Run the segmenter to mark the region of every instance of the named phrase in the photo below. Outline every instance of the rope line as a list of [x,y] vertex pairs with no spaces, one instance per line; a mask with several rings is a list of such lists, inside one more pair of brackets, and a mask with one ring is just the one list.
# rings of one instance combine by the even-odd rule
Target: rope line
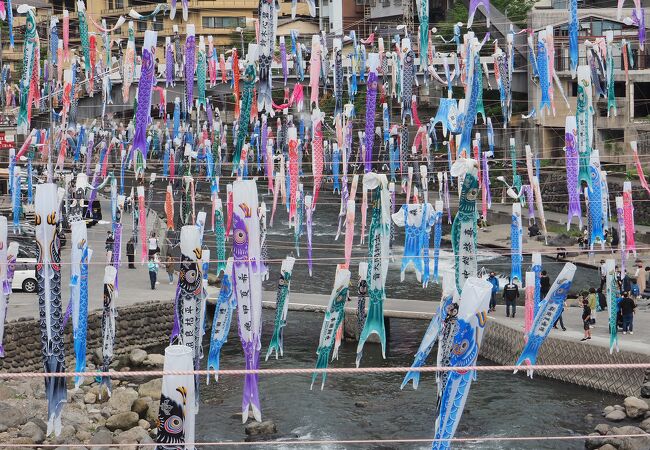
[[644,363],[617,363],[595,364],[562,364],[512,365],[465,366],[461,367],[444,366],[416,367],[360,367],[338,368],[294,368],[272,369],[231,369],[209,370],[165,370],[114,372],[91,371],[85,372],[59,372],[55,373],[33,372],[8,372],[0,373],[0,379],[41,378],[54,377],[58,378],[75,377],[100,377],[123,378],[157,376],[181,376],[198,375],[203,376],[210,375],[239,376],[255,374],[260,375],[312,374],[316,373],[341,374],[372,373],[403,373],[411,371],[424,373],[439,372],[470,371],[486,372],[532,370],[540,371],[559,370],[627,370],[650,369],[650,362]]
[[[292,446],[333,445],[339,444],[356,445],[381,444],[411,444],[441,442],[457,443],[504,442],[526,442],[546,440],[559,441],[569,441],[634,438],[649,438],[650,434],[643,433],[641,434],[626,434],[595,436],[591,435],[538,436],[488,436],[441,438],[416,438],[382,439],[352,439],[330,440],[291,440],[269,441],[229,441],[204,442],[184,443],[199,447],[208,446],[220,447],[227,446],[247,446],[266,447],[287,445]],[[101,444],[100,447],[107,448],[140,447],[155,447],[161,444],[155,443],[141,443]],[[37,444],[38,448],[79,448],[81,444]],[[3,448],[34,448],[35,444],[3,444]]]

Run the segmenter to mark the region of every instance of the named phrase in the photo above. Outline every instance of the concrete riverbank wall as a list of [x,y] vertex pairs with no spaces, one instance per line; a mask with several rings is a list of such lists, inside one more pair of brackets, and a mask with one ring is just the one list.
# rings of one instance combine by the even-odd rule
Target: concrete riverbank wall
[[[119,308],[118,312],[115,348],[116,358],[129,353],[134,348],[146,348],[163,345],[168,342],[173,320],[173,302],[147,302]],[[596,345],[588,345],[578,341],[550,336],[540,350],[538,364],[575,364],[650,363],[650,355],[626,350],[610,355],[608,348]],[[4,343],[7,356],[0,361],[0,370],[6,372],[42,371],[39,324],[36,319],[24,319],[6,323]],[[629,370],[616,369],[612,370],[570,370],[536,372],[534,376],[542,376],[624,396],[638,395],[644,380],[644,369]],[[510,365],[515,362],[524,345],[522,331],[491,318],[486,324],[486,331],[481,349],[481,356],[498,364]],[[89,356],[101,346],[101,310],[89,313],[87,344]],[[389,304],[385,307],[388,329],[391,318],[430,320],[432,313],[419,310],[400,310]],[[356,304],[346,309],[345,336],[349,339],[356,339]],[[66,366],[68,371],[74,370],[71,325],[67,325],[64,339],[66,343]],[[290,309],[321,313],[325,308],[325,304],[290,303]],[[268,299],[264,304],[264,308],[273,309],[276,304]],[[426,309],[434,310],[432,302],[415,302],[427,305]],[[207,321],[208,328],[213,323],[211,319]],[[232,326],[237,327],[235,317]],[[372,345],[372,337],[368,342]]]

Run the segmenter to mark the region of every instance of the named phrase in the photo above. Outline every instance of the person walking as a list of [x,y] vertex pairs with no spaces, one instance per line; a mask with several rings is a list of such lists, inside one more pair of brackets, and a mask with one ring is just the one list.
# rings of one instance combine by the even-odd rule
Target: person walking
[[154,290],[157,283],[157,278],[158,264],[155,260],[153,256],[149,257],[148,267],[151,286],[151,289]]
[[[562,331],[566,331],[567,330],[563,322],[563,318],[562,313],[561,313],[558,318],[555,322],[553,326],[553,328],[557,329],[557,325],[559,321],[559,323],[562,330]],[[562,312],[567,306],[566,302],[567,301],[563,302],[563,308]]]
[[173,284],[174,277],[175,265],[174,260],[172,256],[168,254],[166,258],[165,265],[166,271],[168,275],[170,285]]
[[[504,286],[503,293],[503,297],[505,301],[506,305],[506,316],[514,318],[516,313],[516,302],[519,297],[519,290],[517,285],[513,283],[510,277],[508,283]],[[512,309],[512,315],[509,313]]]
[[498,293],[499,287],[499,282],[494,272],[490,272],[490,274],[487,280],[492,284],[491,296],[489,306],[488,312],[494,312],[496,309],[496,298]]
[[583,308],[582,317],[583,323],[584,337],[580,340],[583,341],[591,339],[591,309],[589,306],[589,301],[586,297],[583,301]]
[[633,322],[636,305],[629,292],[624,292],[623,297],[619,303],[619,308],[622,314],[623,322],[623,334],[633,334]]
[[130,269],[134,269],[136,268],[134,264],[135,250],[135,244],[134,239],[132,236],[127,243],[126,246],[126,250],[128,261],[128,268]]

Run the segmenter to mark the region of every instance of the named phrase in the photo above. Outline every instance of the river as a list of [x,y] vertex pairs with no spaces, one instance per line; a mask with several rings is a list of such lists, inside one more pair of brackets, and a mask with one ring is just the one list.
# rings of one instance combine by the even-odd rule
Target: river
[[[418,391],[409,387],[399,390],[402,373],[375,375],[330,375],[322,392],[317,385],[310,391],[311,377],[294,375],[262,376],[259,383],[263,418],[276,422],[279,439],[326,440],[357,439],[432,439],[436,410],[435,375],[423,373]],[[557,435],[588,434],[593,426],[584,418],[588,414],[599,415],[604,405],[617,403],[614,396],[538,377],[531,379],[505,372],[479,373],[478,381],[473,384],[456,437]],[[293,229],[289,228],[287,213],[283,205],[278,205],[273,228],[269,226],[267,239],[270,264],[270,277],[263,288],[274,291],[277,285],[279,261],[289,254],[297,258],[292,277],[291,301],[299,301],[301,292],[327,294],[331,291],[336,264],[343,262],[343,234],[335,241],[340,199],[328,192],[322,192],[314,216],[313,239],[313,276],[308,276],[306,235],[301,236],[299,256],[294,247]],[[218,384],[202,385],[200,413],[197,418],[197,440],[204,442],[244,440],[245,436],[239,413],[243,380],[239,377],[222,377]],[[314,367],[323,314],[290,312],[285,333],[284,358],[261,363],[262,368]],[[427,321],[409,321],[392,319],[388,354],[384,361],[377,345],[367,344],[362,366],[409,366],[427,325]],[[393,255],[386,284],[387,297],[423,300],[439,300],[440,286],[432,282],[424,289],[413,272],[407,273],[404,282],[400,281],[400,256],[403,250],[403,229],[397,228],[392,250]],[[558,441],[540,440],[523,446],[521,442],[489,442],[457,444],[453,448],[478,449],[583,449],[584,441]],[[482,248],[479,253],[479,268],[506,276],[510,271],[510,258],[499,255],[498,250]],[[228,344],[222,349],[221,368],[244,368],[243,355],[236,332],[235,316]],[[352,266],[352,283],[356,286],[358,261],[367,255],[367,243],[360,245],[361,199],[358,194]],[[599,278],[596,269],[578,267],[573,291],[597,285]],[[345,342],[339,351],[340,359],[331,363],[332,367],[355,367],[356,343]],[[380,445],[310,446],[305,448],[372,448],[427,449],[430,443]],[[273,311],[265,310],[262,355],[265,355],[273,325]],[[453,272],[453,256],[448,242],[441,252],[440,271]],[[545,257],[543,265],[553,280],[563,265]],[[214,250],[214,234],[207,229],[204,243]],[[269,222],[271,217],[272,196],[261,195],[267,205]],[[197,211],[210,209],[208,204],[197,202]],[[530,257],[524,257],[523,271],[530,267]],[[300,447],[279,445],[275,448],[295,449]],[[448,233],[450,226],[445,222],[443,231]],[[433,258],[433,236],[429,253]],[[479,364],[492,364],[482,359]]]
[[[400,391],[403,373],[386,374],[329,374],[322,392],[319,379],[310,391],[311,375],[269,375],[260,377],[259,384],[263,420],[272,420],[278,427],[277,439],[328,440],[355,439],[432,439],[436,411],[435,374],[422,374],[418,391],[409,386]],[[538,377],[531,380],[523,375],[506,372],[479,373],[478,379],[472,386],[456,437],[496,436],[543,436],[589,434],[593,426],[584,417],[591,413],[598,417],[605,405],[618,403],[615,396]],[[240,413],[243,378],[223,375],[219,382],[206,385],[202,379],[200,412],[197,417],[196,434],[198,442],[239,441],[245,439]],[[323,314],[290,311],[285,331],[284,356],[278,360],[263,361],[273,327],[273,311],[265,309],[261,368],[279,368],[314,367],[320,330]],[[366,344],[362,365],[366,367],[388,366],[397,367],[410,365],[427,325],[426,321],[391,319],[391,332],[386,360],[382,359],[378,344]],[[520,442],[491,442],[454,444],[453,448],[472,449],[583,449],[584,441],[539,441],[524,444]],[[244,361],[234,322],[229,339],[222,351],[221,368],[244,368]],[[401,444],[369,445],[273,446],[278,449],[314,448],[323,449],[362,448],[369,449],[428,449],[430,444]],[[330,363],[330,367],[355,367],[356,342],[344,342],[339,351],[339,360]],[[480,359],[479,364],[488,365],[490,361]]]

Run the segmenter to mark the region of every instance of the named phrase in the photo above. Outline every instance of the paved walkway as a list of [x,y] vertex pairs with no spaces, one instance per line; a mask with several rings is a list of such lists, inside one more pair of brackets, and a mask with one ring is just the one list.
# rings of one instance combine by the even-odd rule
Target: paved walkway
[[[392,299],[387,299],[384,305],[384,312],[386,317],[421,319],[429,320],[435,313],[438,307],[439,302]],[[650,326],[650,310],[639,310],[635,315],[636,330],[633,335],[618,334],[620,350],[650,355]],[[579,341],[583,336],[583,328],[581,316],[582,309],[577,307],[567,307],[563,314],[564,323],[567,330],[563,331],[559,328],[551,331],[551,336],[561,339]],[[299,293],[291,292],[290,297],[289,310],[314,311],[324,311],[329,301],[329,297],[324,295]],[[595,313],[596,324],[592,331],[592,339],[584,342],[583,345],[593,345],[609,348],[609,337],[606,311]],[[499,302],[496,312],[490,313],[489,318],[509,327],[523,332],[524,324],[524,311],[523,306],[519,304],[515,318],[506,318],[505,313],[505,306]],[[265,292],[263,298],[264,308],[275,308],[275,292]],[[356,298],[353,296],[345,312],[356,313]]]

